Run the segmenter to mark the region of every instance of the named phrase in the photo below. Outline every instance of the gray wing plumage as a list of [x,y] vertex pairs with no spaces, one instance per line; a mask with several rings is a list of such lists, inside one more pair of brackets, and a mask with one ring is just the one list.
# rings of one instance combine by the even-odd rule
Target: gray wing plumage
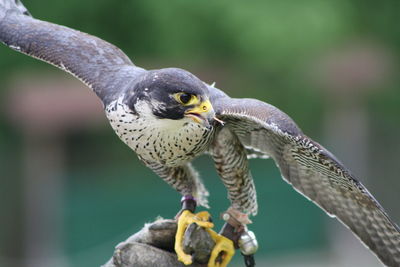
[[216,88],[209,87],[212,102],[220,119],[225,121],[225,125],[235,132],[245,146],[273,158],[279,168],[284,179],[307,198],[311,200],[332,216],[336,217],[344,224],[353,231],[356,236],[367,246],[372,250],[383,263],[389,266],[400,266],[400,229],[388,216],[381,206],[360,182],[328,151],[320,145],[304,135],[294,122],[285,114],[273,106],[254,99],[234,99],[230,98]]
[[9,0],[0,0],[0,41],[14,50],[21,52],[42,60],[58,67],[63,70],[72,74],[91,88],[101,99],[106,104],[113,100],[118,92],[125,89],[144,70],[135,66],[125,54],[119,49],[111,44],[91,35],[62,26],[35,19],[29,16],[26,10],[19,1]]

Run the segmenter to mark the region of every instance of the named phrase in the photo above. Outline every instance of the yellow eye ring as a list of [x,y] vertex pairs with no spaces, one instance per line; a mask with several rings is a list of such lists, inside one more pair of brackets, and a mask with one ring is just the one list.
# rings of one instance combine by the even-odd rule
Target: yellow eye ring
[[181,92],[174,94],[174,98],[180,103],[185,106],[194,105],[199,103],[199,99],[196,95],[192,94],[184,93],[185,92]]

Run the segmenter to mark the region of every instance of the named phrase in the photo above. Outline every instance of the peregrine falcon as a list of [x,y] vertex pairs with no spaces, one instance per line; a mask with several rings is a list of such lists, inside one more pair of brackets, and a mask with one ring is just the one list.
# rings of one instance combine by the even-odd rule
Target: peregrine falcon
[[[0,41],[12,49],[49,63],[71,74],[90,87],[103,102],[106,115],[112,127],[121,140],[133,150],[142,162],[182,195],[182,210],[177,214],[178,228],[175,247],[179,260],[186,264],[191,264],[191,256],[184,253],[181,244],[183,231],[188,223],[195,222],[208,229],[213,226],[207,213],[193,214],[197,205],[207,207],[208,193],[190,162],[203,153],[211,155],[218,173],[227,190],[231,205],[223,217],[226,221],[226,229],[232,229],[231,234],[227,230],[220,235],[210,231],[217,244],[207,266],[226,266],[243,235],[247,233],[248,216],[256,215],[258,209],[255,188],[248,164],[248,157],[269,157],[274,160],[284,179],[300,193],[312,201],[331,216],[335,217],[351,230],[383,263],[389,266],[400,266],[400,229],[389,217],[379,203],[335,156],[305,135],[290,117],[275,107],[255,99],[234,99],[213,86],[205,83],[189,72],[176,68],[148,70],[135,66],[127,56],[116,47],[96,37],[65,27],[32,18],[24,6],[17,0],[0,0]],[[239,241],[233,236],[239,232]],[[255,251],[247,251],[249,255]]]

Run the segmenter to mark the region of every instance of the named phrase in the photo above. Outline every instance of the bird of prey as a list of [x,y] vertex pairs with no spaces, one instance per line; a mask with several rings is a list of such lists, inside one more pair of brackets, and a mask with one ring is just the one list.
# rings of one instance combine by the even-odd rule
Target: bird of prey
[[[191,264],[191,257],[183,252],[180,243],[184,226],[193,221],[204,227],[212,227],[205,214],[193,215],[196,205],[207,207],[207,191],[190,163],[194,158],[206,152],[213,158],[218,173],[227,189],[231,205],[228,210],[227,223],[234,228],[234,232],[245,228],[249,221],[247,216],[256,215],[258,209],[255,188],[248,164],[248,156],[271,157],[281,172],[283,178],[300,193],[315,203],[329,215],[338,219],[346,226],[387,266],[400,266],[400,229],[389,217],[379,203],[335,156],[305,135],[291,118],[276,107],[255,99],[232,99],[222,91],[202,81],[187,71],[176,68],[148,70],[135,66],[127,56],[116,47],[96,37],[65,27],[32,18],[24,6],[17,0],[0,0],[0,41],[12,49],[49,63],[71,74],[90,87],[103,102],[106,115],[112,127],[121,140],[133,150],[142,162],[182,195],[182,210],[178,216],[178,229],[176,241],[176,251],[180,260],[186,264]],[[220,235],[213,234],[221,248],[213,254],[208,266],[226,266],[233,252],[233,241]],[[222,251],[222,264],[215,260],[217,254]]]

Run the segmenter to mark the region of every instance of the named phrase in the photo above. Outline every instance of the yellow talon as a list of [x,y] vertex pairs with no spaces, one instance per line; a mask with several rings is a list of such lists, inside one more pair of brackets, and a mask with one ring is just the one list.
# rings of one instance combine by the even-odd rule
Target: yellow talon
[[[228,263],[229,263],[235,252],[233,241],[228,238],[218,234],[212,230],[210,229],[206,229],[216,244],[212,252],[208,263],[208,267],[226,267]],[[224,253],[222,255],[222,262],[220,263],[215,261],[220,253]]]
[[182,262],[186,265],[190,265],[192,262],[192,256],[188,254],[184,253],[182,245],[183,239],[184,234],[186,229],[190,224],[195,223],[200,226],[206,228],[211,228],[215,225],[209,221],[210,216],[208,212],[204,211],[194,214],[187,210],[184,210],[180,216],[179,215],[177,230],[175,238],[175,251],[178,257],[178,260]]
[[[194,214],[185,209],[179,217],[177,230],[175,238],[175,251],[178,257],[178,260],[182,262],[186,265],[192,264],[192,256],[188,254],[184,253],[182,245],[184,233],[187,228],[190,224],[195,223],[200,226],[205,228],[215,242],[216,243],[210,256],[208,267],[226,267],[228,263],[229,263],[235,252],[233,241],[223,236],[218,234],[214,231],[210,229],[215,225],[209,221],[210,217],[208,212],[204,211]],[[216,262],[217,258],[222,252],[222,262]]]

